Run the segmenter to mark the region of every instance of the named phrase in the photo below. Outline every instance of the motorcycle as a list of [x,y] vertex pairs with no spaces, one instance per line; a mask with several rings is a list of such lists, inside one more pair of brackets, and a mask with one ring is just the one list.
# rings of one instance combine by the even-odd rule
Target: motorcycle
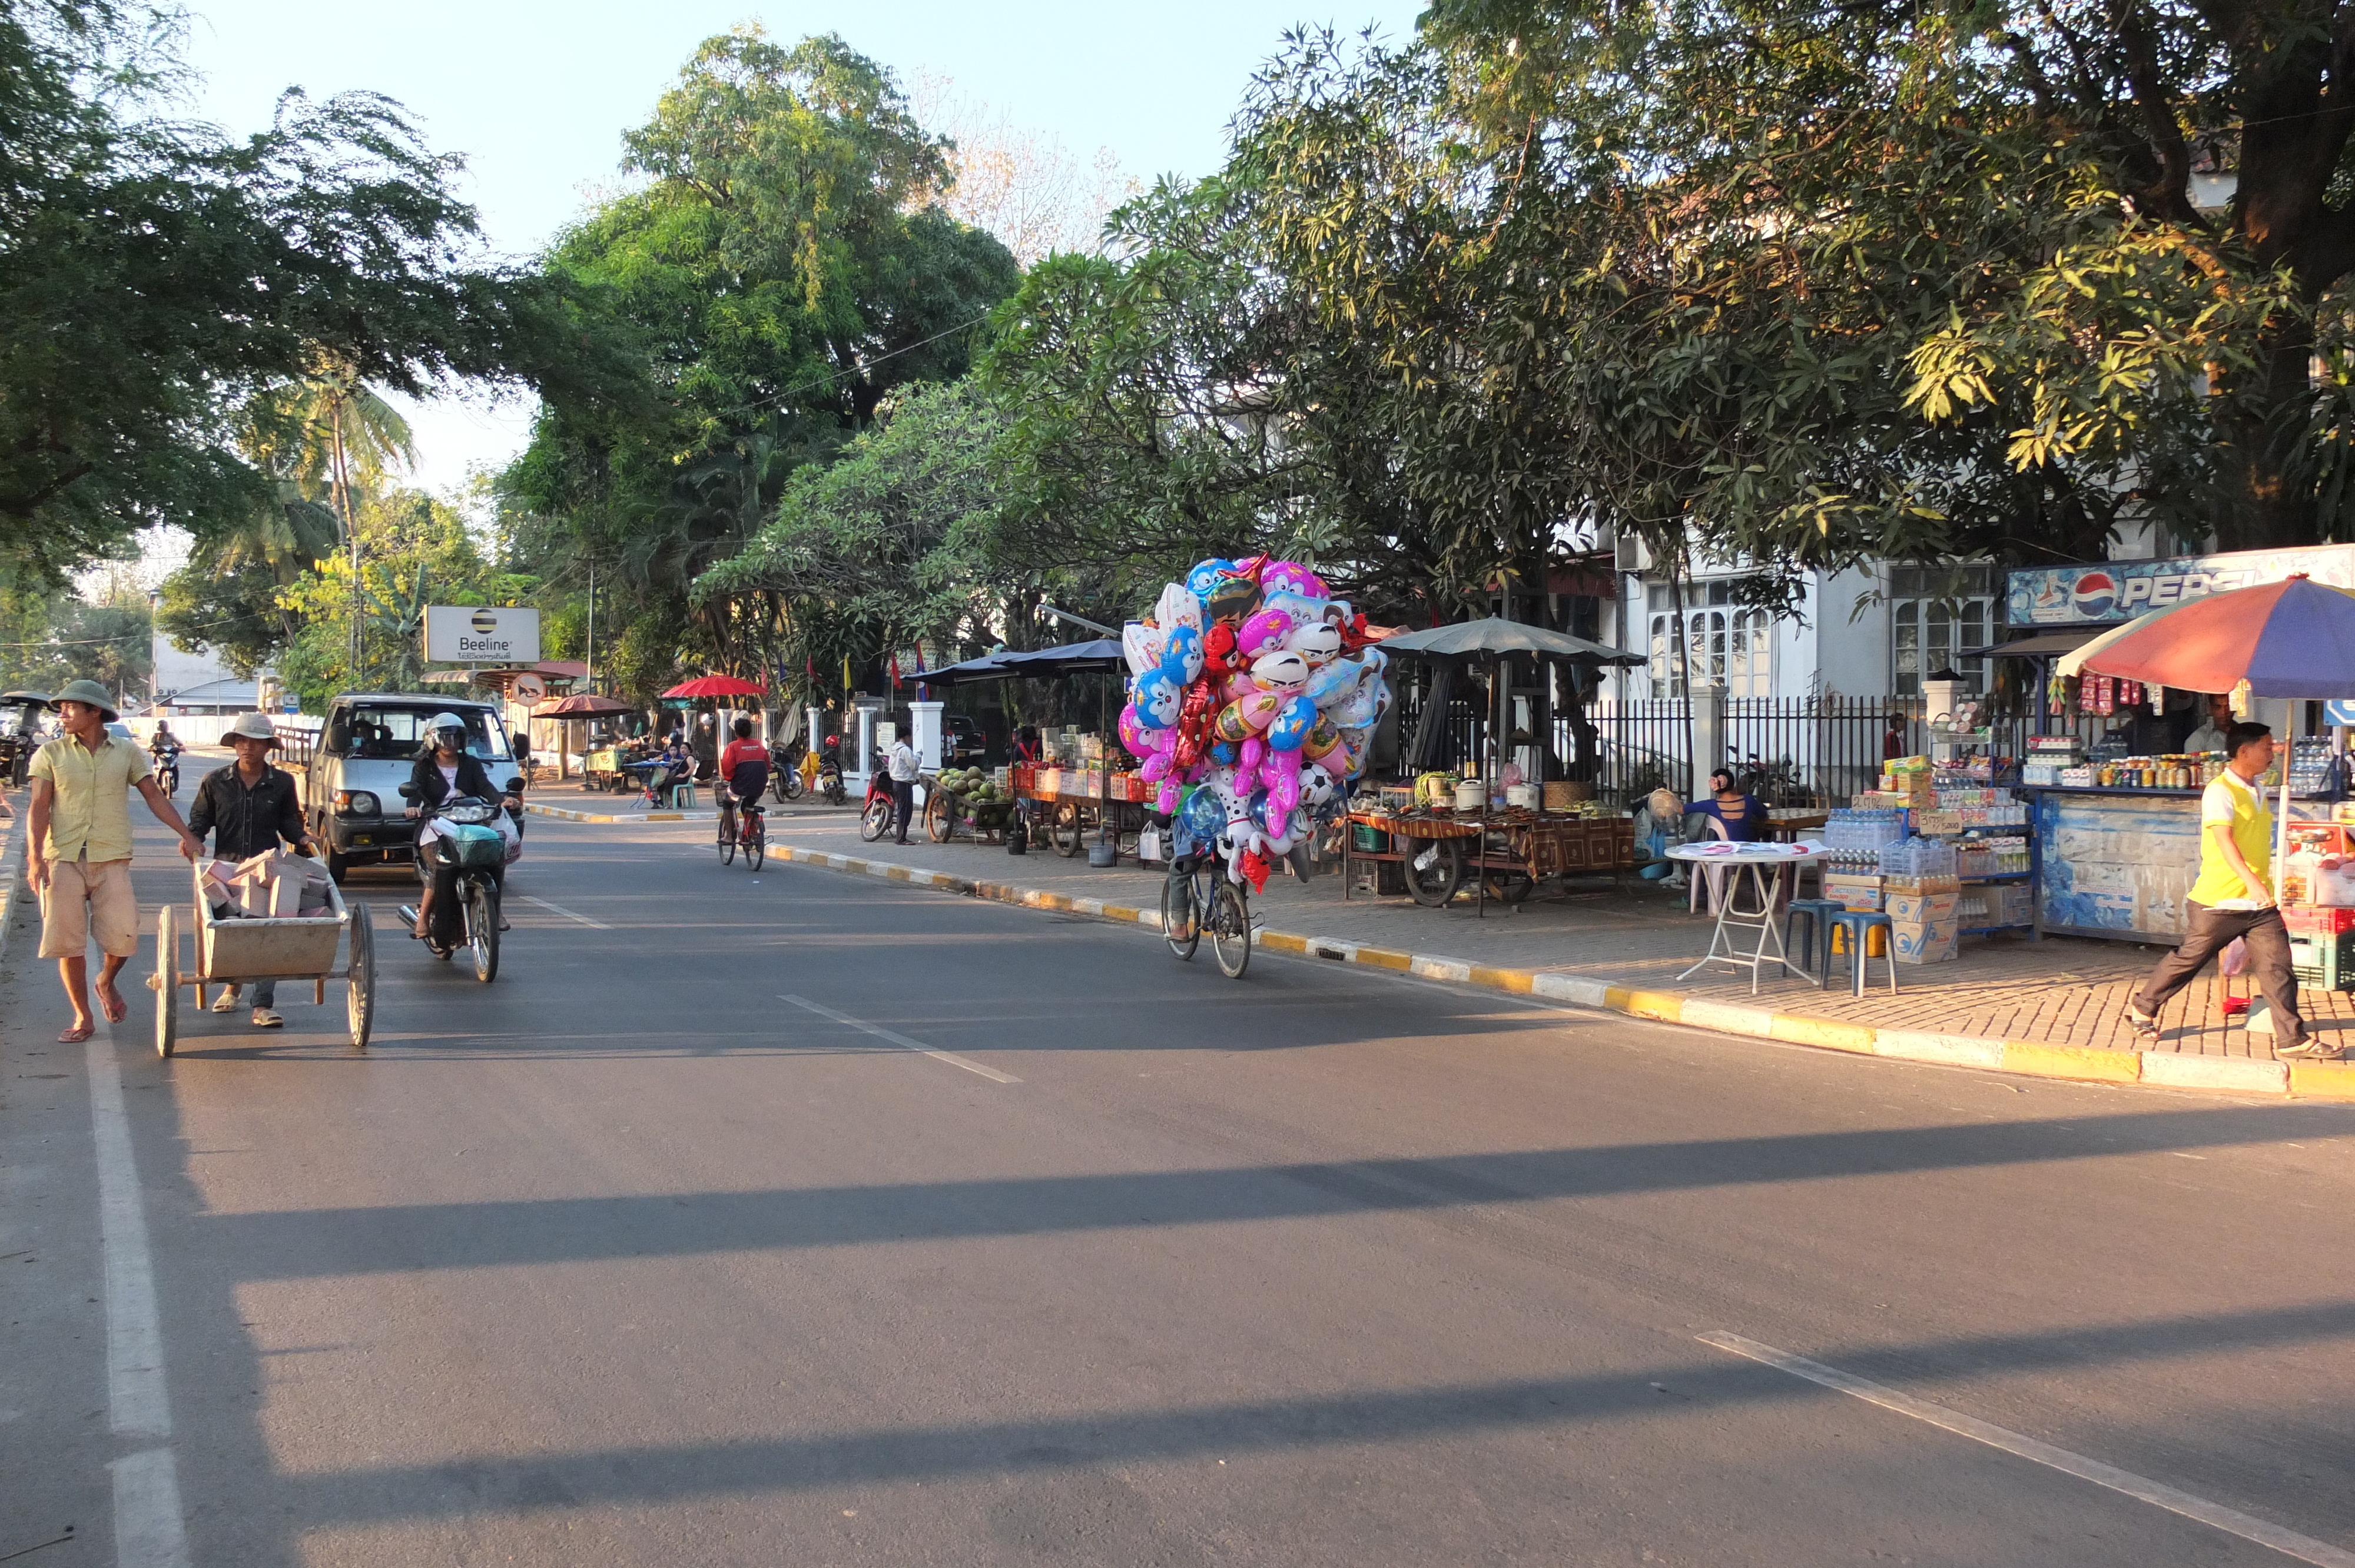
[[176,796],[179,787],[180,778],[179,759],[182,749],[176,744],[167,744],[154,750],[154,770],[159,787],[167,797]]
[[798,799],[804,791],[805,783],[800,768],[801,758],[783,742],[771,747],[771,773],[770,792],[780,804]]
[[867,791],[863,800],[858,832],[862,842],[875,842],[894,830],[896,802],[887,770],[877,758],[870,766]]
[[847,796],[837,756],[840,737],[830,735],[826,738],[825,747],[821,754],[816,778],[816,787],[823,799],[829,804],[838,805],[846,803]]
[[[461,946],[470,950],[477,980],[487,984],[496,977],[499,959],[501,877],[506,856],[506,840],[494,824],[504,805],[474,797],[453,796],[437,805],[425,807],[419,819],[421,834],[426,822],[439,819],[444,825],[432,874],[434,877],[433,917],[424,940],[435,957],[447,960]],[[412,938],[419,913],[413,906],[401,906],[400,913]],[[421,877],[426,874],[422,835],[418,861]],[[412,787],[405,784],[400,789],[404,799],[414,799]]]

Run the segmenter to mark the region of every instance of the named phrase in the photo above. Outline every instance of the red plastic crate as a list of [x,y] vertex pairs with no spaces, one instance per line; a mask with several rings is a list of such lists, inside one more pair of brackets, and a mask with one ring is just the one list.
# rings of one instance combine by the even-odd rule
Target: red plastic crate
[[2285,924],[2292,932],[2318,935],[2338,935],[2355,929],[2355,908],[2301,906],[2285,906],[2282,910]]

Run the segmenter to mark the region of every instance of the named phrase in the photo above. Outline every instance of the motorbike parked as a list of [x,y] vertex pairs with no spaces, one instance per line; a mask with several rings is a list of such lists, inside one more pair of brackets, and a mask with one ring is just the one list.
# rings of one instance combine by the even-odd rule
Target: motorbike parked
[[829,734],[826,738],[816,775],[816,787],[821,797],[829,804],[839,805],[847,802],[847,794],[838,760],[839,736]]
[[874,842],[894,831],[896,801],[887,771],[879,758],[870,761],[867,791],[863,800],[858,832],[862,842]]
[[780,804],[798,799],[804,791],[805,784],[801,770],[801,756],[788,743],[780,742],[771,746],[771,771],[770,792]]
[[[487,984],[496,977],[499,960],[502,875],[506,855],[506,841],[494,823],[505,807],[499,802],[465,796],[453,796],[437,805],[424,806],[420,816],[419,865],[421,876],[426,874],[425,823],[438,819],[445,828],[433,852],[432,918],[424,939],[430,951],[445,961],[461,947],[470,950],[477,980]],[[418,914],[413,906],[402,906],[399,912],[413,938]],[[404,799],[414,799],[413,787],[404,784],[400,789]]]

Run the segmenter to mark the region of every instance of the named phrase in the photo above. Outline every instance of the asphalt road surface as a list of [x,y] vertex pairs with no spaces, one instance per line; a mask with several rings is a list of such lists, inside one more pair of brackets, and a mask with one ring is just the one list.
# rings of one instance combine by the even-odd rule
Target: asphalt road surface
[[[185,1011],[180,1056],[152,1054],[149,992],[91,1049],[52,1043],[68,1014],[20,906],[0,984],[1,1559],[37,1568],[335,1564],[2234,1564],[2355,1563],[2355,1310],[2348,1250],[2355,1108],[2062,1085],[1745,1043],[1264,954],[1241,983],[1171,957],[1154,935],[789,866],[721,868],[700,825],[636,831],[534,821],[512,886],[505,972],[488,988],[402,938],[389,916],[406,879],[355,874],[378,913],[382,997],[371,1051],[345,1047],[341,998],[283,989],[284,1032]],[[143,902],[187,896],[185,871],[152,832],[143,844]]]

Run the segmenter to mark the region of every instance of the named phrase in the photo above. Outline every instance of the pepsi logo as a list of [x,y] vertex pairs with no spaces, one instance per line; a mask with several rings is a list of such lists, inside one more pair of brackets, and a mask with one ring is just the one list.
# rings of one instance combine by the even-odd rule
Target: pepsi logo
[[2078,614],[2089,620],[2108,613],[2118,601],[2118,585],[2107,573],[2093,570],[2077,578],[2071,590],[2071,605]]

